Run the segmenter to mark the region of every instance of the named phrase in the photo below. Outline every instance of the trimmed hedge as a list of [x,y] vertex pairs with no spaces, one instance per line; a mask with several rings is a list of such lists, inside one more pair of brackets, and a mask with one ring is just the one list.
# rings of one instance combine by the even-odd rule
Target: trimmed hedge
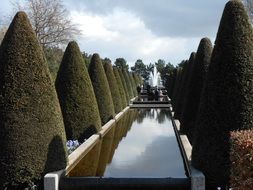
[[58,72],[55,84],[59,99],[61,107],[64,120],[65,128],[68,140],[74,140],[78,139],[80,143],[95,133],[101,130],[101,121],[99,116],[99,112],[97,103],[89,75],[77,43],[73,41],[69,43],[66,49]]
[[126,82],[125,77],[123,75],[122,69],[120,69],[118,70],[123,86],[126,97],[127,102],[127,106],[129,101],[130,101],[130,97]]
[[129,76],[128,71],[126,69],[122,69],[123,76],[126,82],[126,86],[129,93],[129,100],[134,97],[133,89]]
[[171,100],[172,98],[172,97],[174,90],[177,77],[178,73],[178,69],[174,68],[176,69],[173,69],[173,70],[171,78],[170,86],[165,87],[168,89],[168,95],[170,98]]
[[172,103],[173,109],[175,112],[177,99],[179,93],[180,85],[182,77],[182,68],[178,67],[180,68],[177,68],[177,75],[175,81],[175,83],[172,96]]
[[25,12],[18,12],[15,16],[4,38],[0,47],[0,150],[0,189],[4,189],[4,186],[10,189],[23,189],[29,186],[33,182],[39,183],[44,174],[65,168],[67,160],[66,149],[66,137],[60,107],[44,54]]
[[117,84],[118,88],[119,88],[119,92],[120,92],[122,108],[125,108],[127,105],[127,101],[126,96],[123,85],[121,79],[121,77],[120,77],[118,69],[115,67],[113,67],[113,70]]
[[189,85],[185,100],[183,109],[182,114],[180,130],[188,135],[188,138],[192,141],[196,119],[197,113],[198,111],[200,98],[206,75],[208,67],[210,62],[212,51],[212,45],[211,41],[207,38],[203,38],[200,42],[196,55],[195,62],[192,68],[192,70],[191,77],[187,80],[189,81]]
[[142,84],[140,83],[138,75],[134,72],[133,73],[132,72],[135,83],[137,86]]
[[233,0],[227,3],[224,10],[217,35],[206,80],[201,98],[199,112],[196,127],[196,135],[193,145],[192,158],[192,162],[195,167],[203,171],[206,177],[208,187],[223,186],[228,184],[231,166],[231,162],[229,158],[230,152],[230,131],[240,129],[248,129],[252,128],[253,118],[253,55],[253,31],[247,14],[241,1]]
[[128,73],[132,88],[134,97],[137,96],[137,89],[136,88],[137,86],[134,80],[132,73],[128,72],[130,73]]
[[98,54],[93,54],[89,67],[89,73],[92,83],[93,87],[96,97],[99,109],[100,116],[102,124],[103,125],[108,122],[108,121],[114,117],[115,113],[113,102],[109,86],[104,69],[100,58]]
[[189,67],[189,62],[187,62],[189,61],[185,62],[182,68],[181,77],[180,83],[177,85],[179,85],[178,90],[177,96],[174,98],[176,98],[174,102],[174,110],[175,112],[174,117],[175,119],[179,119],[180,120],[181,109],[182,105],[182,102],[183,96],[186,94],[184,93],[186,89],[185,88],[186,84],[185,86],[186,81],[187,83],[186,78]]
[[105,71],[109,85],[113,101],[116,114],[117,113],[118,113],[123,109],[121,97],[117,82],[115,76],[113,72],[113,69],[111,63],[107,62],[106,62],[104,66]]

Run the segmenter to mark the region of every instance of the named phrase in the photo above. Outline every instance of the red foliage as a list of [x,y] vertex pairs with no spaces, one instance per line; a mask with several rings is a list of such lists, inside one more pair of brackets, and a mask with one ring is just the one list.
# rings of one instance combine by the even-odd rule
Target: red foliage
[[230,183],[233,188],[233,190],[252,190],[253,188],[253,130],[243,130],[241,131],[235,131],[231,132],[231,150],[230,157],[232,165],[231,170]]

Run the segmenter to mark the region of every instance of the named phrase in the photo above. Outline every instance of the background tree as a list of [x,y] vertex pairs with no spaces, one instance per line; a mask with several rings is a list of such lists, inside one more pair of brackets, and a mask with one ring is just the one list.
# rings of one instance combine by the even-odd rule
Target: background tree
[[14,10],[22,10],[26,12],[31,22],[36,35],[43,47],[51,47],[58,46],[63,44],[67,44],[77,34],[79,34],[79,31],[73,23],[69,17],[68,11],[65,8],[62,0],[25,0],[23,4],[19,2],[13,3]]
[[63,50],[57,47],[54,47],[50,48],[45,48],[44,50],[46,57],[50,72],[53,79],[54,81],[56,78],[56,76],[59,69],[62,58],[64,53]]
[[155,62],[155,65],[157,69],[157,71],[161,73],[161,72],[164,68],[166,64],[165,61],[166,60],[160,59],[159,58],[157,62]]
[[164,82],[166,74],[170,73],[174,68],[174,67],[171,63],[167,63],[167,65],[165,61],[166,60],[160,59],[159,58],[157,62],[155,62],[155,66],[157,67],[157,71],[160,72],[160,73],[161,78]]
[[82,53],[83,58],[85,62],[86,67],[89,68],[89,66],[92,55],[87,53],[84,51]]
[[149,72],[148,74],[146,67],[146,66],[141,59],[139,59],[134,63],[136,64],[132,67],[131,68],[132,71],[142,76],[143,78],[148,79]]
[[7,28],[6,27],[2,27],[1,29],[0,27],[0,45],[2,41],[7,30]]
[[[153,72],[154,66],[154,64],[150,63],[148,63],[150,64],[146,66],[146,67],[148,74],[151,73],[149,72]],[[149,76],[149,75],[148,75],[148,76]]]
[[114,65],[118,68],[123,69],[127,69],[128,72],[129,67],[125,59],[123,58],[117,58],[114,63]]

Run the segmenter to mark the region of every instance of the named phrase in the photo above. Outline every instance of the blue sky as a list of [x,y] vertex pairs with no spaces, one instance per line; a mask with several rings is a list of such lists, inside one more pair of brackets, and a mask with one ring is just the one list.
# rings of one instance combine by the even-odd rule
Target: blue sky
[[[142,59],[145,64],[153,63],[160,58],[175,65],[184,59],[188,59],[192,51],[196,51],[199,42],[202,37],[209,37],[213,42],[215,38],[219,23],[226,0],[155,0],[68,0],[64,0],[63,2],[72,20],[78,27],[81,31],[81,35],[75,39],[78,43],[82,51],[84,51],[90,54],[95,53],[99,53],[101,57],[108,57],[113,61],[118,57],[122,57],[126,59],[131,67],[137,59]],[[0,18],[11,13],[11,1],[5,0],[1,0],[0,5]]]

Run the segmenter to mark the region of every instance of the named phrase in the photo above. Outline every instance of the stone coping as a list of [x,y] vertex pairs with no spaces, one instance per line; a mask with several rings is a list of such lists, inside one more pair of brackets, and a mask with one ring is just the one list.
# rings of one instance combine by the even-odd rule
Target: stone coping
[[68,164],[66,168],[66,174],[68,174],[78,163],[84,157],[107,133],[113,126],[113,124],[121,118],[124,114],[124,113],[128,111],[129,107],[128,105],[126,108],[125,108],[114,117],[114,119],[112,119],[102,126],[102,128],[98,133],[93,135],[90,137],[75,150],[68,156]]
[[173,118],[174,114],[174,112],[171,112],[173,122],[174,122],[176,130],[177,130],[176,132],[179,138],[178,137],[179,144],[181,147],[183,157],[187,160],[188,164],[188,168],[191,180],[191,190],[205,190],[205,177],[203,173],[192,166],[191,162],[192,146],[189,141],[186,135],[182,134],[180,134],[180,121]]
[[130,108],[170,108],[171,106],[171,104],[130,104],[130,106],[129,104]]

